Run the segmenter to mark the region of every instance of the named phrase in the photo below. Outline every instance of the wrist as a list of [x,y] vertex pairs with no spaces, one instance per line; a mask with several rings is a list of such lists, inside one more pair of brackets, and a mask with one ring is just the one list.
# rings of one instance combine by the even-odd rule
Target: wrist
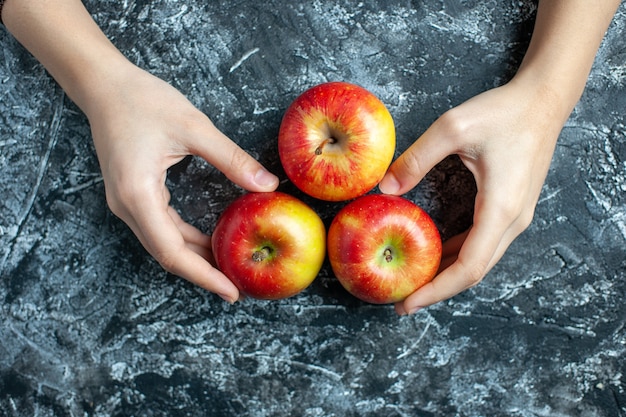
[[586,78],[581,80],[571,79],[567,80],[557,74],[553,76],[549,71],[522,65],[509,84],[523,93],[536,108],[563,124],[566,122],[576,104],[580,98],[585,86]]
[[70,0],[54,3],[54,8],[47,2],[35,0],[22,0],[18,1],[6,1],[1,15],[7,28],[23,46],[37,58],[76,104],[86,113],[90,106],[90,102],[99,96],[105,95],[110,82],[132,65],[117,49],[102,32],[83,5],[80,0]]
[[553,108],[564,122],[567,118],[582,95],[600,43],[609,24],[621,0],[608,0],[601,2],[591,2],[584,0],[555,0],[539,2],[535,26],[529,46],[522,63],[511,84],[520,85],[535,92]]
[[126,81],[132,78],[131,74],[139,69],[127,60],[122,54],[115,50],[108,53],[104,51],[98,56],[83,61],[81,65],[72,66],[78,71],[72,71],[64,75],[64,80],[59,82],[69,96],[86,115],[90,119],[97,114],[108,108],[114,95],[121,91],[132,90],[133,86]]

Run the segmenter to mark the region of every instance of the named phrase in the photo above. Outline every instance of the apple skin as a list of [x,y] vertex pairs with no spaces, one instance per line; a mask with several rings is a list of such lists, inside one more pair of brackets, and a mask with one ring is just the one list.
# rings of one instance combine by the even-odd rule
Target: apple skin
[[340,210],[333,220],[328,230],[327,247],[329,259],[334,274],[345,289],[360,300],[375,304],[386,304],[401,301],[419,288],[433,279],[437,272],[442,257],[442,243],[438,229],[428,214],[412,202],[402,197],[378,194],[368,194],[353,201]]
[[219,218],[211,238],[213,255],[218,268],[234,283],[243,294],[256,299],[280,299],[292,296],[302,291],[312,283],[322,266],[326,253],[326,232],[324,224],[316,212],[299,199],[281,192],[246,193],[230,204]]
[[359,86],[344,82],[328,82],[310,88],[297,97],[284,114],[278,134],[278,149],[281,162],[287,176],[296,187],[310,196],[327,201],[341,201],[353,199],[368,192],[378,184],[387,170],[394,156],[396,142],[394,122],[391,115],[383,103],[369,91]]

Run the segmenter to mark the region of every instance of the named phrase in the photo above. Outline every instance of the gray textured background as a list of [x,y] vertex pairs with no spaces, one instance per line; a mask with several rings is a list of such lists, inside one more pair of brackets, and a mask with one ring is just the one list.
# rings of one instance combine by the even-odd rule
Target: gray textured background
[[[626,6],[622,5],[600,50],[583,97],[564,127],[533,223],[480,286],[410,317],[398,318],[391,307],[366,305],[345,294],[326,265],[313,285],[299,296],[277,302],[245,301],[233,306],[166,273],[148,256],[128,228],[106,209],[103,186],[86,119],[42,68],[4,29],[0,29],[0,176],[0,416],[626,416],[626,259],[626,142],[624,110],[626,106]],[[353,81],[371,90],[386,103],[397,124],[399,154],[444,111],[512,77],[529,41],[536,6],[532,2],[424,1],[223,1],[87,1],[88,8],[109,37],[134,62],[176,86],[234,140],[283,178],[275,145],[281,115],[292,100],[307,87],[329,80]],[[172,169],[169,179],[175,205],[186,219],[209,233],[222,209],[242,192],[204,162],[190,158]],[[446,238],[470,224],[474,186],[471,176],[453,156],[436,168],[409,196],[430,212]],[[328,222],[339,207],[306,199]],[[300,196],[286,181],[281,188]]]

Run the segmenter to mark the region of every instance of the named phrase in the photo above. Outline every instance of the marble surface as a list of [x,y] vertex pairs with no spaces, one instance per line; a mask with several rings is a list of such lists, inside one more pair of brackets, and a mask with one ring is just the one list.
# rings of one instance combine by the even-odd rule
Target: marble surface
[[[626,142],[624,110],[626,106],[626,6],[622,4],[600,49],[586,91],[563,129],[533,222],[481,285],[410,317],[398,318],[391,307],[362,304],[344,292],[326,265],[313,285],[300,295],[277,302],[246,300],[233,306],[160,270],[123,223],[106,208],[103,186],[86,119],[38,63],[1,28],[0,103],[0,416],[626,416]],[[388,105],[397,125],[399,154],[444,111],[483,91],[506,82],[515,71],[529,41],[536,9],[534,2],[422,1],[205,1],[90,0],[85,3],[101,27],[129,59],[179,88],[228,135],[284,179],[276,153],[276,136],[283,111],[303,89],[328,80],[352,81],[370,89]],[[219,214],[241,191],[216,170],[194,157],[173,168],[168,179],[176,207],[186,219],[209,233]],[[409,196],[430,212],[446,238],[469,226],[475,183],[453,156],[435,168]],[[309,201],[328,222],[338,205]],[[280,188],[299,195],[286,181]]]

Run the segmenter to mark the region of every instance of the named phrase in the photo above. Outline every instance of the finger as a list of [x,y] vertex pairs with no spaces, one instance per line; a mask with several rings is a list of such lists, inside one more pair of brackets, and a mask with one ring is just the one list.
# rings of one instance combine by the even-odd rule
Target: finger
[[442,247],[442,257],[449,257],[451,256],[458,257],[458,254],[471,229],[470,228],[464,232],[463,232],[452,237],[445,242]]
[[436,165],[449,155],[455,153],[456,149],[452,146],[452,141],[448,140],[439,123],[435,122],[430,128],[425,131],[420,138],[413,143],[408,149],[393,162],[388,171],[379,184],[379,188],[382,193],[399,195],[407,192],[420,182],[427,173]]
[[152,199],[152,193],[145,193],[141,216],[135,216],[127,223],[148,251],[161,265],[165,270],[209,291],[217,294],[228,302],[233,303],[239,298],[239,292],[235,285],[225,276],[211,265],[203,255],[207,255],[206,250],[200,248],[199,242],[205,243],[199,232],[192,231],[192,225],[185,229],[184,235],[191,236],[191,243],[186,242],[183,234],[177,224],[181,224],[182,220],[177,214],[172,218],[173,210],[157,197]]
[[[463,241],[456,260],[447,267],[430,282],[419,289],[396,307],[396,310],[406,314],[411,314],[420,309],[452,297],[465,290],[478,284],[504,253],[509,242],[510,236],[508,232],[511,222],[501,221],[497,214],[498,210],[489,205],[484,208],[475,218],[475,223],[467,234],[467,238]],[[460,243],[462,234],[457,239],[453,240],[450,246],[447,255],[454,256],[452,248]]]
[[[158,252],[150,238],[146,238],[140,228],[133,222],[128,222],[128,224],[144,247],[160,264],[165,270],[190,282],[206,290],[216,294],[226,301],[232,304],[240,299],[238,290],[231,281],[218,270],[211,266],[213,264],[211,251],[206,248],[192,244],[187,244],[183,246],[173,245],[169,246],[168,251]],[[177,259],[170,257],[169,253],[175,254]]]
[[215,127],[207,118],[205,124],[201,125],[192,138],[193,143],[190,147],[192,152],[203,158],[222,172],[233,182],[249,191],[273,191],[278,187],[279,181],[277,177],[268,171],[256,160]]
[[[488,265],[491,259],[490,253],[483,258],[477,260],[463,261],[459,258],[455,260],[450,259],[445,262],[449,265],[430,282],[426,284],[408,297],[397,306],[397,310],[403,312],[400,314],[412,314],[420,309],[450,298],[471,287],[477,283],[486,273]],[[468,245],[472,245],[471,236],[467,240]]]
[[442,256],[438,270],[437,274],[441,273],[451,265],[457,261],[459,252],[462,246],[468,235],[471,228],[466,231],[460,234],[456,235],[449,239],[443,244],[442,249]]
[[[180,231],[185,242],[186,247],[199,255],[215,267],[215,262],[212,254],[210,237],[204,234],[192,226],[184,222],[178,213],[173,208],[169,207],[168,211],[173,220]],[[140,242],[149,253],[152,254],[152,252],[149,248],[149,243],[147,239],[140,228],[136,223],[132,217],[129,216],[123,219],[128,226],[129,226]]]
[[204,247],[209,248],[211,247],[211,237],[205,234],[195,227],[188,223],[183,220],[180,215],[173,207],[169,206],[167,209],[169,215],[176,226],[181,233],[186,243]]
[[168,209],[169,214],[172,218],[182,235],[187,247],[188,248],[201,256],[213,266],[216,265],[212,254],[211,237],[203,233],[198,229],[187,223],[180,217],[179,213],[170,206]]

